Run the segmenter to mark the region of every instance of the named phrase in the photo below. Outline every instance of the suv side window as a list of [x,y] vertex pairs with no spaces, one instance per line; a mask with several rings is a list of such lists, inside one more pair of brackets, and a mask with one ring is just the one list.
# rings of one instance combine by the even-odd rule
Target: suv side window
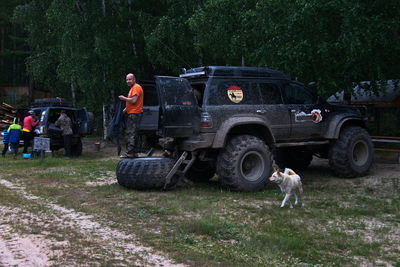
[[249,81],[239,81],[231,79],[224,80],[220,79],[215,79],[211,85],[209,98],[207,102],[211,105],[231,105],[240,104],[244,105],[249,104],[259,104],[261,103],[259,95],[257,91],[252,89]]
[[261,97],[263,104],[282,104],[282,100],[281,93],[279,88],[276,84],[270,83],[258,83],[259,86]]
[[297,84],[292,83],[288,83],[283,85],[283,89],[284,99],[286,104],[312,104],[316,103],[316,97],[308,91],[301,86]]

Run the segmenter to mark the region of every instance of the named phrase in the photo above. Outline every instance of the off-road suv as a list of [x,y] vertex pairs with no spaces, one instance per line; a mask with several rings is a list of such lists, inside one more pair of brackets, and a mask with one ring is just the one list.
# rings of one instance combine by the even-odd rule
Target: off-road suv
[[31,104],[31,108],[39,119],[39,124],[36,126],[35,131],[38,136],[50,138],[50,150],[57,150],[64,147],[63,140],[61,133],[61,129],[54,125],[55,121],[59,118],[61,110],[65,110],[72,123],[73,136],[72,139],[72,147],[71,151],[73,156],[80,156],[82,153],[82,142],[81,138],[85,135],[92,134],[94,122],[93,117],[93,113],[87,111],[86,108],[76,108],[63,99],[61,98],[48,98],[44,99],[37,99]]
[[308,90],[301,84],[281,72],[265,68],[208,66],[191,69],[176,77],[156,76],[154,82],[144,83],[145,101],[144,114],[139,128],[148,134],[160,136],[160,144],[169,157],[150,157],[151,151],[145,158],[124,159],[117,166],[117,179],[121,185],[132,188],[158,188],[173,185],[178,177],[184,176],[196,180],[208,180],[217,174],[222,185],[236,191],[256,191],[264,188],[272,171],[273,161],[281,168],[288,167],[298,170],[305,169],[315,156],[328,159],[333,172],[342,177],[352,177],[365,175],[370,169],[373,158],[373,147],[371,139],[366,130],[366,107],[359,107],[330,104],[314,93]]

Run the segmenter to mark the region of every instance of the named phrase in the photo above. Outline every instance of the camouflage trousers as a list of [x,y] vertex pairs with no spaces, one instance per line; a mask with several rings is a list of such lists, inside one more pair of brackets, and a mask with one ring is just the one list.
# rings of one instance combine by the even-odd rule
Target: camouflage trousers
[[138,124],[139,124],[142,113],[134,113],[132,114],[128,114],[126,125],[125,135],[126,141],[126,153],[130,154],[134,154],[138,152],[136,150],[136,146],[138,131]]

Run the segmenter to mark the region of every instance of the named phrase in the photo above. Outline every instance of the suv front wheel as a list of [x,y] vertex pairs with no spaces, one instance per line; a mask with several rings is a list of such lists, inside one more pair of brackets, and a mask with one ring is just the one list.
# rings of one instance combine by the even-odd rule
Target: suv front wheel
[[270,151],[264,142],[260,139],[254,136],[246,135],[239,135],[231,138],[224,149],[220,151],[217,161],[217,171],[220,181],[223,186],[235,191],[258,191],[264,189],[265,186],[272,171],[272,159]]

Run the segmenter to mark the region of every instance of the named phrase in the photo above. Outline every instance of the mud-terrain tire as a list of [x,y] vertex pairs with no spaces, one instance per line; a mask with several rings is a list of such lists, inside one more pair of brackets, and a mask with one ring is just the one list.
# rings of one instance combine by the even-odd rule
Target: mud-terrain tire
[[227,143],[226,147],[222,149],[217,158],[217,172],[222,185],[234,191],[240,191],[249,192],[262,190],[269,181],[268,179],[272,172],[272,156],[266,144],[260,139],[254,136],[246,135],[240,135],[231,138]]
[[80,138],[77,143],[71,147],[71,152],[73,156],[77,157],[82,155],[83,148],[82,141]]
[[[167,175],[172,168],[176,160],[170,158],[158,157],[143,157],[145,158],[125,159],[121,160],[118,164],[116,168],[116,174],[118,183],[122,186],[132,189],[159,189],[163,188],[166,180],[165,179]],[[172,186],[171,182],[168,186]]]
[[186,174],[189,179],[196,182],[206,182],[210,180],[215,174],[216,170],[215,163],[208,161],[202,161],[196,160]]
[[312,152],[308,151],[302,151],[297,149],[285,148],[277,148],[273,150],[273,155],[275,163],[277,164],[280,169],[284,170],[284,168],[290,168],[296,171],[299,171],[304,170],[310,165],[313,158],[313,156]]
[[332,170],[338,177],[349,178],[363,176],[367,174],[373,162],[373,146],[371,138],[365,129],[353,125],[352,127],[348,127],[342,130],[338,139],[331,145],[329,153],[329,164]]

